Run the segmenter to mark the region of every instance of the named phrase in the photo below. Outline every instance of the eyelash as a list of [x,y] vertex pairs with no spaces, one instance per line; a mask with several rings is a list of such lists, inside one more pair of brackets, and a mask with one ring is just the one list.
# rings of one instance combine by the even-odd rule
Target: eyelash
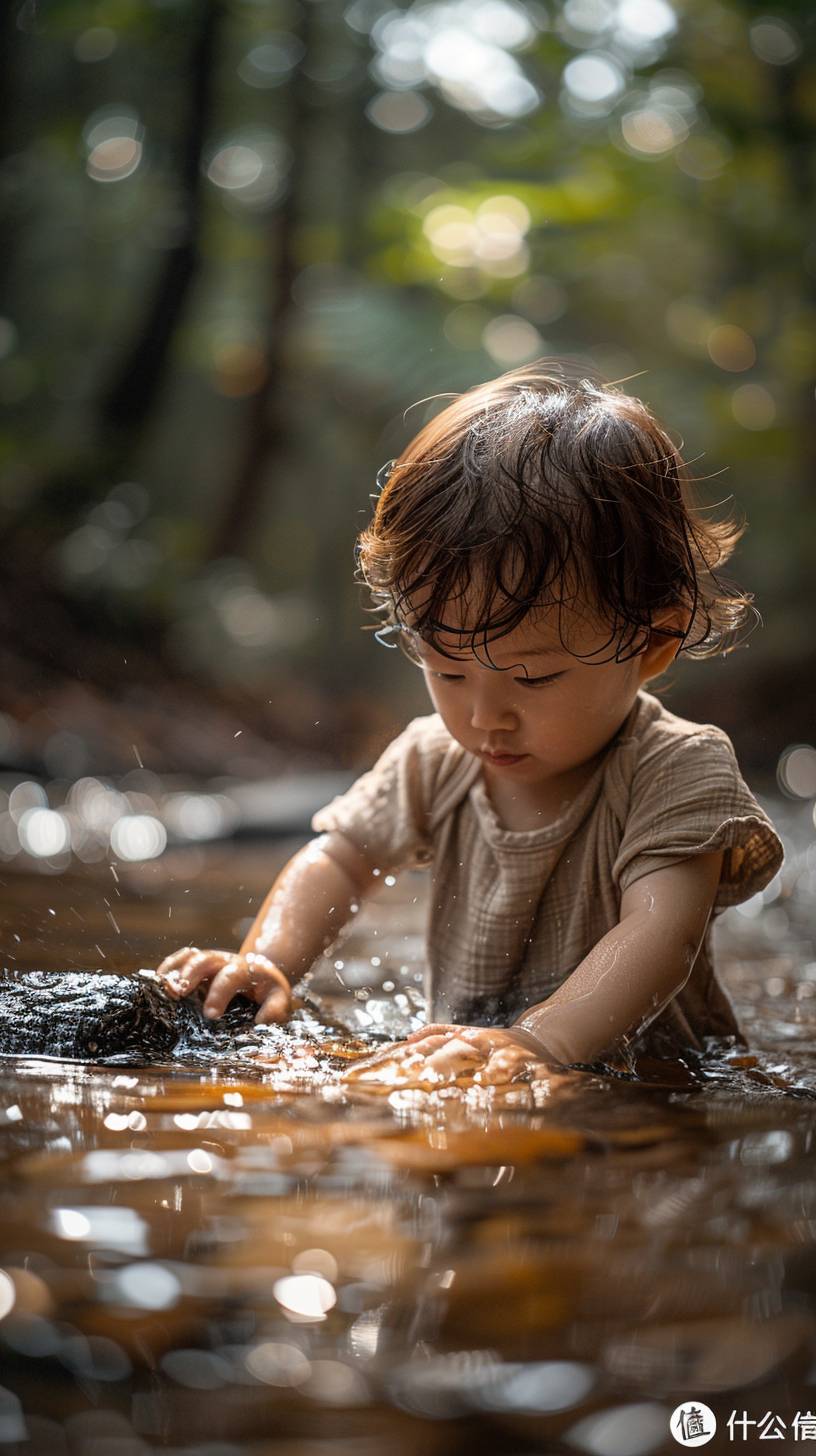
[[[534,678],[515,678],[512,680],[523,687],[538,687],[552,683],[563,675],[561,672],[542,677]],[[452,683],[465,680],[462,676],[433,671],[432,676],[439,680]]]

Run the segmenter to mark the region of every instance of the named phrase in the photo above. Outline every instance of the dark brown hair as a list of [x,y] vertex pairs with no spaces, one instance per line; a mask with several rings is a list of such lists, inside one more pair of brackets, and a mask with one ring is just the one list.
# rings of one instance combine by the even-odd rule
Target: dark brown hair
[[[658,629],[680,639],[680,649],[700,658],[731,650],[741,628],[755,616],[750,595],[724,583],[715,573],[731,554],[745,527],[731,518],[714,519],[694,498],[694,481],[679,449],[641,400],[586,376],[565,360],[543,359],[464,392],[425,425],[400,455],[380,472],[373,520],[357,542],[358,577],[371,591],[374,611],[385,616],[377,635],[399,634],[405,646],[406,627],[446,654],[436,638],[442,631],[465,637],[470,649],[509,634],[535,608],[564,606],[587,601],[608,628],[615,658],[622,661],[643,649],[657,613],[680,606],[689,614],[688,626]],[[464,630],[444,621],[445,606],[460,598],[467,601],[468,627]]]

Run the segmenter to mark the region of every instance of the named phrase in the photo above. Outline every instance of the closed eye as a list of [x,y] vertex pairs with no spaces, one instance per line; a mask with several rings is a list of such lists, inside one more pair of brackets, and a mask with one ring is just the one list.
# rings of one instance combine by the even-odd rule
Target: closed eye
[[[525,687],[538,687],[552,683],[564,675],[563,671],[535,678],[527,677],[517,677],[512,680]],[[451,683],[464,681],[464,675],[451,674],[438,671],[431,671],[431,676],[438,680]]]

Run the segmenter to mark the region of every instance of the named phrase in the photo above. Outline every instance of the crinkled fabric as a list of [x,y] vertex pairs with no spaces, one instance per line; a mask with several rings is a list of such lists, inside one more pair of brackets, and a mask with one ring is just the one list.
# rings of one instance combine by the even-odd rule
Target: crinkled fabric
[[[697,854],[724,849],[723,869],[711,917],[764,889],[781,866],[784,850],[772,823],[743,779],[729,737],[714,725],[693,723],[669,712],[657,698],[641,690],[628,717],[587,782],[562,817],[529,831],[506,830],[490,801],[479,760],[454,742],[437,713],[413,720],[351,789],[314,814],[313,829],[342,832],[385,872],[427,864],[432,877],[426,987],[432,1019],[481,1024],[511,1022],[528,1007],[547,1000],[619,919],[622,893],[638,878]],[[734,1011],[711,962],[711,921],[691,974],[684,986],[636,1038],[637,1049],[663,1054],[689,1047],[702,1050],[705,1036],[730,1037],[745,1045]]]

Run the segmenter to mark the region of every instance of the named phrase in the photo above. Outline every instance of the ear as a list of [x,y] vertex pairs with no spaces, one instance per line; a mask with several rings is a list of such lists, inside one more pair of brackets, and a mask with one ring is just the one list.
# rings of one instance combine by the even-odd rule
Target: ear
[[670,628],[687,632],[691,619],[691,611],[683,607],[665,609],[656,615],[647,645],[639,657],[639,680],[640,684],[659,676],[668,669],[675,658],[681,645],[680,638],[668,634],[660,628]]

